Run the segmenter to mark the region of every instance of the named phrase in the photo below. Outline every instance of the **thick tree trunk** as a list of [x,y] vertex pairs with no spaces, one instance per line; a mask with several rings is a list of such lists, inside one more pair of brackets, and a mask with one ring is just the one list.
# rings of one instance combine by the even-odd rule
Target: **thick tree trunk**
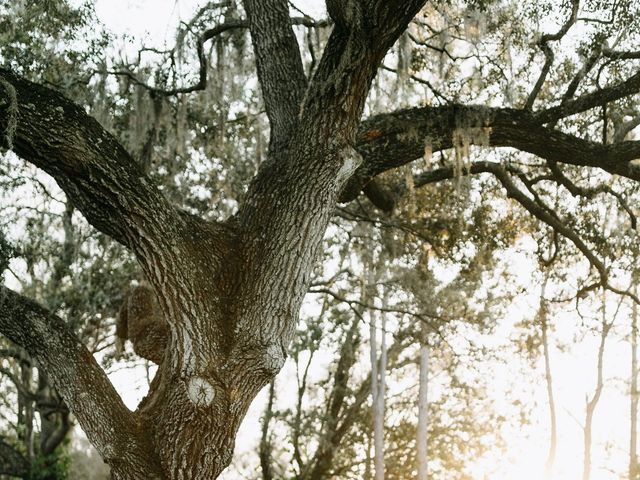
[[[94,445],[111,468],[114,479],[215,479],[231,460],[236,432],[252,400],[282,367],[323,236],[341,190],[362,160],[355,148],[356,132],[371,83],[385,54],[423,4],[422,0],[347,2],[327,2],[335,26],[312,81],[306,82],[286,0],[245,0],[245,4],[264,101],[271,126],[270,150],[249,188],[237,215],[223,224],[210,223],[179,211],[164,198],[151,180],[118,142],[76,105],[47,88],[30,83],[1,68],[0,73],[9,102],[0,102],[0,125],[16,123],[3,142],[27,160],[51,174],[91,224],[133,250],[155,294],[161,311],[156,326],[169,332],[155,337],[164,347],[158,371],[136,412],[128,411],[101,369],[63,321],[9,290],[1,288],[0,331],[24,347],[41,362]],[[153,317],[146,316],[144,326],[153,331]],[[128,306],[127,315],[137,310]]]

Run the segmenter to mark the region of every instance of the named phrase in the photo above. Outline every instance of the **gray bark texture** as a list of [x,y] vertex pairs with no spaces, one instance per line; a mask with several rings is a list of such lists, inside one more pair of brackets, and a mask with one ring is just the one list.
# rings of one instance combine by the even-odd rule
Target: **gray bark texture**
[[[135,352],[160,364],[147,396],[133,413],[126,408],[103,371],[64,321],[30,300],[3,287],[0,291],[0,333],[27,350],[43,369],[117,479],[215,479],[231,461],[236,432],[252,400],[282,367],[326,227],[338,201],[352,201],[363,190],[381,209],[393,208],[397,191],[386,192],[373,182],[377,175],[423,156],[424,146],[412,132],[429,130],[434,151],[451,148],[456,115],[478,115],[478,108],[455,105],[409,109],[360,121],[369,89],[384,56],[426,2],[422,0],[327,0],[333,29],[311,79],[305,75],[286,0],[244,0],[244,4],[271,133],[269,151],[235,216],[218,224],[187,214],[170,203],[131,155],[82,108],[50,88],[28,81],[7,68],[0,68],[0,145],[53,176],[73,204],[93,226],[129,248],[137,258],[149,284],[129,294],[120,316],[119,336],[133,340]],[[640,156],[640,141],[597,144],[556,130],[553,125],[560,119],[630,95],[640,90],[640,72],[623,82],[540,111],[482,108],[482,126],[491,129],[490,146],[510,146],[553,162],[599,168],[640,181],[640,171],[632,161]],[[489,172],[497,177],[510,197],[574,242],[597,268],[597,260],[570,230],[517,189],[503,166],[487,162],[473,166],[468,173]],[[349,422],[328,428],[326,448],[320,449],[309,477],[320,479]],[[417,186],[453,176],[451,171],[440,169],[425,173],[415,182]],[[365,402],[370,384],[358,398]],[[333,405],[341,404],[339,388]]]
[[[0,104],[0,123],[5,147],[52,175],[78,209],[97,228],[132,249],[150,285],[129,293],[120,316],[119,335],[131,339],[138,354],[160,363],[148,395],[133,413],[127,409],[94,359],[61,319],[24,297],[3,287],[1,294],[0,331],[38,360],[117,479],[177,479],[216,478],[231,461],[236,432],[253,398],[281,369],[323,235],[344,185],[362,160],[356,149],[356,135],[366,97],[381,60],[425,1],[367,1],[331,2],[329,11],[336,23],[313,79],[306,79],[286,0],[244,1],[257,64],[257,70],[271,128],[270,153],[252,182],[237,215],[223,223],[212,223],[189,215],[172,206],[123,147],[80,107],[49,88],[28,81],[5,69],[0,70],[6,96]],[[141,343],[151,335],[153,342]]]

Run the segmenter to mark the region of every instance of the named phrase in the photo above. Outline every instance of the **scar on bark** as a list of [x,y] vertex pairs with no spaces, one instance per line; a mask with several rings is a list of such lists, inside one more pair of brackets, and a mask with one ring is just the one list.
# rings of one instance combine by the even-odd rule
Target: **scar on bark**
[[138,355],[157,364],[161,364],[163,359],[168,337],[168,331],[165,319],[161,311],[155,294],[149,286],[141,285],[130,288],[126,294],[118,315],[116,326],[117,346],[118,352],[122,351],[126,340],[130,340],[133,345],[134,352]]

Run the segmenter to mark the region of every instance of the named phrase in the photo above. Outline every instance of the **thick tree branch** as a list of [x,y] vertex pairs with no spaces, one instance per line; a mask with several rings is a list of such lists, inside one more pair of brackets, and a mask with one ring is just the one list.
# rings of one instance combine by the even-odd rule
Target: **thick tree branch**
[[[19,156],[52,175],[74,204],[95,227],[129,247],[135,247],[144,241],[154,241],[163,237],[172,226],[176,226],[181,219],[138,165],[112,135],[105,131],[97,121],[85,113],[83,108],[75,104],[56,91],[19,77],[9,70],[0,68],[0,77],[15,89],[17,99],[18,115],[17,128],[13,137],[13,150]],[[7,123],[7,110],[0,108],[0,126]]]
[[605,56],[614,60],[640,59],[640,51],[616,51],[609,48],[603,48],[602,53]]
[[640,71],[623,82],[583,95],[573,100],[564,102],[557,106],[548,108],[534,114],[535,120],[540,123],[546,123],[550,122],[598,107],[636,93],[640,92]]
[[258,75],[271,128],[271,149],[278,150],[287,144],[293,127],[297,121],[307,82],[297,41],[291,25],[288,2],[284,0],[245,0],[244,4],[247,12],[250,31],[256,59]]
[[137,423],[135,417],[125,406],[103,371],[89,352],[63,321],[29,299],[4,287],[0,287],[0,332],[12,341],[26,349],[31,356],[36,359],[52,380],[54,385],[78,420],[88,437],[101,455],[112,467],[120,462],[126,462],[142,471],[154,468],[154,457],[145,438],[145,434]]
[[620,175],[635,180],[640,180],[640,167],[632,161],[640,158],[640,141],[628,141],[605,145],[593,142],[546,127],[535,116],[523,110],[493,108],[474,106],[451,105],[442,107],[425,107],[402,110],[392,113],[375,116],[362,123],[358,135],[357,148],[365,161],[350,180],[341,197],[341,201],[350,201],[357,197],[363,187],[372,179],[384,171],[401,166],[423,156],[426,144],[434,152],[453,148],[453,132],[460,128],[485,129],[489,136],[489,147],[512,147],[535,155],[544,159],[573,165],[600,168],[610,173]]

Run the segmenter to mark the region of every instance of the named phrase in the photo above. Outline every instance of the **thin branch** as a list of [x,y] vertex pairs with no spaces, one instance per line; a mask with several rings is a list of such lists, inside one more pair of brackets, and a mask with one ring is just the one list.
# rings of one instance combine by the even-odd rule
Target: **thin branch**
[[424,323],[435,332],[439,331],[434,325],[434,321],[438,321],[439,323],[450,321],[451,319],[434,314],[430,314],[426,312],[419,313],[400,308],[379,307],[373,304],[359,300],[355,300],[349,299],[327,288],[315,288],[309,289],[308,293],[315,294],[325,294],[330,296],[341,302],[351,305],[356,305],[367,309],[390,313],[395,313],[412,317],[417,319]]
[[[248,29],[249,25],[248,21],[243,19],[229,20],[222,24],[206,30],[196,38],[196,53],[198,60],[198,80],[194,85],[166,89],[150,85],[139,78],[131,70],[95,70],[94,73],[105,73],[111,75],[127,77],[132,83],[145,89],[154,95],[166,97],[206,90],[208,82],[208,75],[207,60],[204,48],[205,43],[227,32]],[[311,18],[305,17],[295,17],[291,19],[291,25],[300,25],[310,28],[324,27],[331,24],[327,21],[316,21]],[[148,48],[142,50],[160,52]]]
[[556,41],[560,40],[564,37],[576,20],[579,8],[579,0],[572,0],[572,7],[570,15],[566,22],[562,26],[559,31],[554,34],[544,34],[538,42],[538,46],[545,55],[545,62],[542,68],[539,76],[533,88],[528,97],[524,109],[531,110],[536,99],[546,79],[554,59],[553,51],[549,45],[549,41]]
[[585,198],[590,199],[601,193],[606,193],[615,197],[620,205],[627,213],[630,219],[632,229],[637,229],[637,219],[633,211],[621,194],[615,191],[610,187],[606,185],[602,185],[592,188],[586,188],[580,187],[572,182],[562,171],[556,161],[550,161],[548,164],[556,180],[562,185],[574,196],[581,196]]
[[[443,94],[437,89],[427,80],[417,76],[413,74],[409,74],[408,78],[414,81],[423,85],[427,86],[436,97],[441,100],[446,104],[450,104],[451,100]],[[397,69],[392,68],[387,66],[383,64],[380,68],[383,70],[395,73],[398,73]]]
[[[498,163],[485,161],[473,163],[468,169],[463,169],[463,174],[474,174],[486,172],[493,174],[507,191],[507,197],[515,200],[535,217],[555,230],[573,243],[599,274],[599,282],[581,289],[578,296],[596,288],[602,287],[616,294],[628,297],[640,304],[640,298],[628,290],[618,288],[610,284],[608,278],[608,272],[603,262],[596,256],[575,231],[563,223],[561,219],[550,208],[531,199],[515,185],[509,173],[508,168]],[[415,181],[416,187],[447,179],[451,179],[455,177],[454,167],[446,167],[419,175]]]

